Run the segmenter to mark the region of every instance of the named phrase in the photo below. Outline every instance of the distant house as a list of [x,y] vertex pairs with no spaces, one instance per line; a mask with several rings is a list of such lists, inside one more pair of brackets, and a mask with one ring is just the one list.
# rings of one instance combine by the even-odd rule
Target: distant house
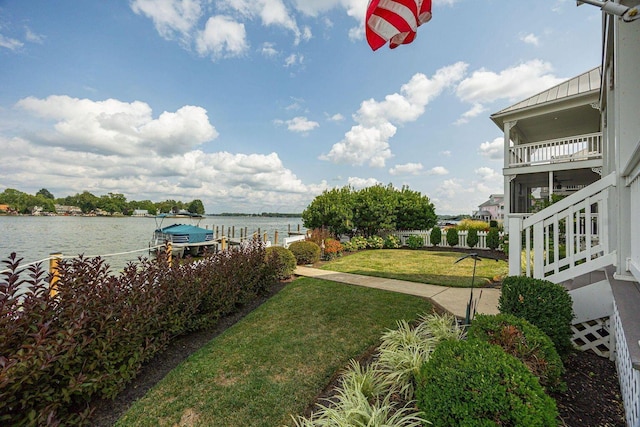
[[62,215],[82,215],[82,210],[78,207],[76,206],[62,205],[55,204],[54,207],[56,211],[57,214]]
[[149,214],[148,210],[144,209],[135,209],[133,212],[132,216],[137,217],[144,217],[149,215]]
[[9,212],[10,210],[10,208],[8,204],[0,204],[0,212]]
[[492,220],[498,221],[502,221],[504,218],[504,194],[491,194],[488,200],[480,205],[478,211],[473,213],[473,218],[476,219],[488,222]]

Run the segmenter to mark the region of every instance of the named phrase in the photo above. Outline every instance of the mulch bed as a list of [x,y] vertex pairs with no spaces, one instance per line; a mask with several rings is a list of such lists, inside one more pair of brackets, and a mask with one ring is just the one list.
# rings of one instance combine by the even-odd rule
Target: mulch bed
[[[619,389],[618,376],[613,362],[589,352],[574,352],[565,363],[566,372],[564,378],[567,385],[567,392],[550,394],[556,399],[563,427],[625,427],[624,410]],[[113,400],[95,400],[91,405],[94,411],[90,420],[91,426],[104,427],[112,426],[128,409],[136,400],[140,398],[168,373],[188,357],[212,339],[223,332],[282,289],[287,283],[280,283],[260,298],[242,307],[234,314],[221,319],[217,326],[210,330],[193,333],[182,337],[171,344],[166,350],[144,366],[140,374]],[[330,398],[340,378],[337,372],[325,389],[319,393],[314,403],[309,406],[306,415],[310,414],[316,403],[327,402],[323,399]],[[372,346],[359,359],[365,363],[373,359],[376,348]]]

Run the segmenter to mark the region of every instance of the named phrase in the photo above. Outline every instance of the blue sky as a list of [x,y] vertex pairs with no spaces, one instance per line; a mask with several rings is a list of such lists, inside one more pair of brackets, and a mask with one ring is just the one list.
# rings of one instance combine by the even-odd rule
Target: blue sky
[[377,183],[408,186],[433,200],[438,214],[470,213],[492,193],[502,193],[502,133],[489,118],[492,113],[601,64],[601,13],[597,8],[567,0],[433,0],[433,20],[419,28],[415,42],[390,50],[386,46],[373,53],[364,39],[364,15],[368,0],[75,0],[0,0],[0,191],[10,187],[32,194],[45,187],[58,198],[87,190],[98,196],[111,192],[124,194],[128,200],[202,199],[208,213],[233,212],[300,212],[325,189],[350,185],[357,189]]

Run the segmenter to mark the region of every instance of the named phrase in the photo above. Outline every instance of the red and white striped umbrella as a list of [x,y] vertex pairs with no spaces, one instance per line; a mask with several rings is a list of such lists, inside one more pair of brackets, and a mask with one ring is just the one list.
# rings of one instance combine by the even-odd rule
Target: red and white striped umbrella
[[415,39],[417,28],[431,19],[431,0],[370,0],[367,10],[365,23],[367,42],[374,51],[381,47],[389,41],[390,48],[394,48],[402,44],[406,44],[410,43]]

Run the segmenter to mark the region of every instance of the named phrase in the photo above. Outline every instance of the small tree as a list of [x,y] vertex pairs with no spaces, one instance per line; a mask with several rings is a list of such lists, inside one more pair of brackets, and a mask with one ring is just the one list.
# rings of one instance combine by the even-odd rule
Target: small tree
[[493,227],[492,227],[487,234],[487,245],[491,250],[495,250],[499,247],[500,243],[500,238],[499,233],[497,228]]
[[441,230],[438,226],[434,226],[436,227],[433,227],[430,233],[430,240],[433,246],[436,246],[440,244],[442,240],[442,234]]
[[446,238],[448,245],[452,247],[458,245],[459,241],[459,239],[458,230],[454,227],[447,229]]
[[473,228],[472,228],[468,230],[467,242],[467,246],[470,248],[474,248],[478,243],[479,242],[478,233],[477,229]]

